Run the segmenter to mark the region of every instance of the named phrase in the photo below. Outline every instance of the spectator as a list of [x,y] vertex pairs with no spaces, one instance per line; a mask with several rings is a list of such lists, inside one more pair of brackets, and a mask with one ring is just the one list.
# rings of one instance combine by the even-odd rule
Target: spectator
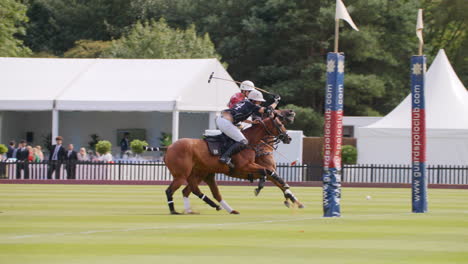
[[17,158],[17,151],[18,149],[16,147],[16,142],[14,141],[10,141],[8,147],[7,155],[7,159],[13,158]]
[[33,162],[34,160],[34,156],[33,149],[29,144],[26,148],[28,152],[28,162]]
[[40,151],[37,147],[33,147],[35,148],[32,148],[33,156],[32,161],[35,162],[40,162],[42,161],[40,157],[39,152]]
[[79,153],[77,155],[78,160],[81,161],[87,161],[89,160],[88,157],[86,150],[83,146],[81,149],[80,147]]
[[94,153],[92,150],[88,150],[87,153],[88,156],[88,160],[93,161],[97,161],[98,159],[98,158]]
[[78,159],[77,153],[78,152],[74,151],[74,145],[69,143],[67,152],[65,158],[66,162],[67,160],[66,167],[67,175],[67,179],[75,179],[76,171],[76,163]]
[[29,169],[28,162],[29,152],[26,147],[26,142],[25,140],[21,140],[18,146],[17,153],[16,151],[17,164],[16,177],[17,179],[21,179],[21,170],[23,170],[24,175],[24,179],[29,179]]
[[39,145],[38,145],[34,148],[36,148],[36,153],[39,158],[39,160],[41,163],[44,159],[44,155],[42,151],[42,147]]
[[105,154],[98,157],[98,161],[100,161],[109,162],[113,160],[113,158],[112,154],[108,152],[108,153]]
[[61,136],[57,136],[59,137],[56,137],[56,145],[53,145],[49,156],[49,166],[48,170],[47,179],[52,179],[52,174],[55,170],[55,179],[60,179],[61,168],[61,164],[65,158],[66,154],[66,152],[62,145],[63,138]]
[[121,153],[120,155],[122,159],[126,151],[128,151],[130,148],[129,137],[129,133],[127,132],[125,132],[124,136],[120,142]]

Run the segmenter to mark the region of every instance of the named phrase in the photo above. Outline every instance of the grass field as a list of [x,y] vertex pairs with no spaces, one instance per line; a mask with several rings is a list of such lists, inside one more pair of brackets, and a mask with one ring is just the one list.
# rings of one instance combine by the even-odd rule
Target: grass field
[[[275,187],[266,187],[259,197],[253,197],[253,187],[220,187],[225,199],[242,214],[230,215],[223,211],[218,212],[203,203],[196,197],[191,198],[194,209],[201,215],[168,215],[164,192],[165,186],[100,186],[70,185],[0,185],[0,264],[33,263],[133,263],[201,263],[205,264],[256,263],[468,263],[468,190],[429,189],[429,214],[410,214],[410,189],[387,189],[343,188],[342,211],[343,217],[333,219],[321,217],[321,189],[309,187],[293,188],[294,193],[307,205],[305,209],[288,209],[282,205],[282,195]],[[177,191],[175,203],[178,210],[183,210],[181,194]],[[206,186],[201,189],[208,194]]]

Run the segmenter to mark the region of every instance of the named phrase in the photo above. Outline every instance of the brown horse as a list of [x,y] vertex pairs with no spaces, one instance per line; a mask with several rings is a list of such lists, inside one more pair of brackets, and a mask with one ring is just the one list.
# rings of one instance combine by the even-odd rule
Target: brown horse
[[285,198],[290,200],[301,208],[304,207],[289,189],[289,186],[285,183],[283,179],[276,174],[274,160],[270,157],[263,161],[263,165],[256,163],[256,154],[255,147],[266,145],[262,140],[267,140],[273,137],[287,137],[286,129],[276,114],[274,117],[265,119],[259,124],[253,126],[243,131],[249,142],[250,147],[233,156],[233,161],[235,165],[235,169],[231,169],[226,165],[219,162],[217,156],[212,156],[209,152],[206,141],[198,139],[180,139],[169,147],[165,156],[166,165],[169,169],[174,179],[166,191],[169,207],[171,214],[178,214],[175,210],[173,199],[173,193],[183,184],[187,182],[187,187],[183,190],[185,209],[189,211],[188,199],[188,195],[192,192],[211,206],[220,211],[220,207],[200,191],[198,186],[202,181],[206,182],[215,198],[221,205],[224,209],[233,214],[238,214],[238,212],[230,207],[222,198],[215,181],[215,173],[223,173],[232,177],[251,180],[260,179],[259,187],[256,191],[256,195],[260,191],[266,178],[270,180],[283,191]]

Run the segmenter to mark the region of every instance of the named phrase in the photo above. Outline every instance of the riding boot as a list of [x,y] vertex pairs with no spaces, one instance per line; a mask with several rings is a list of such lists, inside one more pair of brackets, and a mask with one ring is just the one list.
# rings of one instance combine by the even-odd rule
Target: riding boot
[[246,144],[245,144],[242,142],[236,142],[230,146],[226,151],[227,152],[223,153],[219,159],[219,161],[228,165],[229,167],[234,168],[234,164],[231,161],[231,156],[239,152],[245,148]]

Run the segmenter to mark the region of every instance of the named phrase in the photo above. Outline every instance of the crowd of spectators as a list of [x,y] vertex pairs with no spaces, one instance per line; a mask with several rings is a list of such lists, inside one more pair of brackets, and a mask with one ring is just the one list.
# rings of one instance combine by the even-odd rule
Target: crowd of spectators
[[84,147],[80,148],[78,152],[74,151],[74,144],[68,144],[66,150],[63,144],[63,138],[59,136],[55,138],[56,144],[51,146],[49,149],[50,151],[48,156],[45,156],[42,147],[38,145],[34,147],[27,144],[26,140],[21,140],[17,146],[15,141],[9,141],[8,150],[6,154],[6,160],[16,162],[16,178],[21,179],[21,173],[23,173],[24,179],[29,179],[29,168],[28,163],[44,162],[47,166],[47,179],[52,179],[52,174],[55,173],[55,179],[60,179],[61,167],[64,163],[68,179],[75,179],[76,165],[77,161],[110,162],[113,160],[112,154],[108,153],[101,155],[98,153],[94,154],[92,150],[87,151]]
[[[56,141],[59,140],[60,142],[55,145],[51,146],[50,151],[51,155],[45,157],[43,149],[40,145],[35,146],[27,145],[27,142],[25,140],[21,140],[17,145],[15,141],[10,141],[8,147],[7,145],[8,150],[4,158],[4,159],[13,160],[33,162],[40,162],[49,160],[53,160],[52,158],[55,149],[57,145],[61,146],[63,149],[62,144],[63,140],[61,136],[56,137]],[[86,150],[86,148],[82,147],[76,152],[73,144],[67,144],[66,155],[59,160],[70,160],[87,161],[106,161],[108,162],[113,160],[113,156],[109,153],[102,155],[95,153],[91,150]]]

